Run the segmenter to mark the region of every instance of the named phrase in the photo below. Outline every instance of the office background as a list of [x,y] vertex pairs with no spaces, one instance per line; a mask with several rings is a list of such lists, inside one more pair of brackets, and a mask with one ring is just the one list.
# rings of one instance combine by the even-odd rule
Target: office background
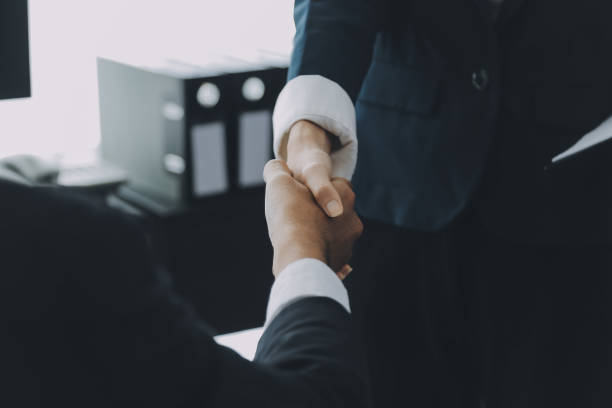
[[263,48],[283,54],[289,54],[294,29],[291,17],[293,2],[282,0],[171,0],[92,0],[85,2],[77,0],[29,0],[31,70],[32,76],[32,99],[0,101],[0,157],[21,153],[48,155],[59,153],[80,155],[95,148],[100,142],[96,57],[101,56],[117,59],[144,60],[160,56],[196,62],[216,53],[237,55]]
[[[271,155],[271,107],[284,82],[293,33],[290,2],[277,0],[185,1],[91,1],[84,4],[74,0],[61,0],[52,4],[39,0],[29,0],[31,98],[0,101],[0,158],[5,169],[10,169],[16,155],[26,153],[36,157],[81,156],[87,162],[103,138],[108,151],[130,156],[124,162],[110,152],[105,158],[124,168],[126,178],[115,184],[93,184],[71,187],[61,181],[65,168],[60,169],[60,178],[51,180],[90,200],[112,207],[135,217],[149,238],[156,262],[172,275],[177,290],[192,302],[202,317],[221,333],[260,326],[263,322],[268,292],[272,281],[271,266],[272,255],[264,217],[262,167]],[[198,155],[196,139],[210,141],[213,135],[198,136],[198,125],[208,126],[213,119],[228,129],[221,135],[227,154]],[[198,173],[196,163],[221,162],[218,174],[226,172],[225,189],[191,194],[200,173],[207,182],[219,176],[206,167]],[[217,84],[222,93],[218,106],[209,106],[201,100],[199,91],[209,80]],[[252,74],[265,83],[265,92],[251,100],[244,87]],[[180,73],[133,68],[155,66],[160,60],[178,62]],[[177,93],[186,86],[186,99],[170,99],[158,85],[171,80]],[[249,132],[242,131],[243,118],[260,119],[260,127],[248,126]],[[166,126],[180,123],[186,132],[170,132]],[[161,185],[162,194],[148,194],[146,187]],[[245,148],[242,139],[252,144],[260,140],[264,148]],[[243,183],[244,169],[254,169],[248,183]],[[194,69],[203,75],[184,75],[185,68]],[[126,117],[138,123],[124,130]],[[160,151],[174,147],[186,145],[184,151]],[[130,62],[131,67],[108,62],[112,60]],[[47,183],[46,179],[26,177],[30,181]],[[175,165],[178,159],[184,164],[179,170]],[[205,144],[204,154],[210,151],[210,144]],[[132,99],[146,94],[148,99]],[[124,114],[118,119],[112,112]],[[117,68],[104,70],[101,65]],[[24,176],[24,166],[18,170]]]

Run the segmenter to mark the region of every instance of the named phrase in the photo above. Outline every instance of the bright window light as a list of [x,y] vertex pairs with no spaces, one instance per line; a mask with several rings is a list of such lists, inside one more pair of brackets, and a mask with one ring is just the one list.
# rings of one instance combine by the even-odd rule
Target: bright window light
[[292,1],[283,0],[61,0],[29,0],[32,86],[32,98],[18,100],[0,101],[0,157],[21,153],[48,155],[93,150],[100,141],[96,63],[97,56],[131,60],[153,56],[175,58],[189,61],[206,59],[208,53],[250,53],[258,49],[270,50],[283,55],[289,54],[294,30],[292,19]]

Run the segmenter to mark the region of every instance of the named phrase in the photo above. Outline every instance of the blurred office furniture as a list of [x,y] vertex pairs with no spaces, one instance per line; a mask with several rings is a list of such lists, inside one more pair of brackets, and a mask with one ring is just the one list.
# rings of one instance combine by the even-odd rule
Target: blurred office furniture
[[119,186],[124,183],[127,179],[125,171],[118,167],[109,163],[101,161],[75,166],[60,167],[59,173],[57,177],[57,184],[61,186],[76,188],[105,189]]
[[67,162],[64,158],[39,156],[26,154],[3,157],[0,161],[0,176],[17,182],[35,186],[53,184],[65,187],[81,189],[98,190],[102,192],[107,192],[120,185],[126,181],[126,173],[121,169],[109,163],[102,161],[98,158],[90,158],[86,161],[78,164]]
[[[27,0],[0,1],[0,100],[7,99],[29,97],[31,92],[30,87],[30,79],[28,17],[28,4]],[[10,64],[5,62],[10,60]]]
[[59,173],[59,167],[52,161],[32,155],[16,155],[4,158],[0,160],[0,171],[2,175],[15,181],[28,184],[47,183],[52,183],[56,181]]
[[171,272],[178,290],[192,301],[203,318],[222,334],[262,325],[272,278],[271,270],[272,252],[264,217],[263,167],[272,156],[272,136],[271,117],[275,101],[285,82],[287,72],[283,61],[264,53],[251,60],[228,56],[216,56],[204,64],[170,60],[143,63],[121,62],[100,58],[98,63],[101,127],[101,154],[103,159],[124,170],[128,181],[107,199],[109,204],[130,214],[138,214],[149,232],[158,262]]
[[[231,57],[225,57],[200,66],[193,63],[163,60],[154,66],[145,66],[99,58],[98,63],[102,144],[101,152],[104,159],[121,167],[128,173],[128,183],[122,191],[130,201],[142,199],[140,203],[153,211],[173,212],[214,195],[232,194],[248,188],[261,186],[263,182],[261,175],[265,163],[272,157],[271,144],[271,117],[275,99],[285,83],[286,69],[267,60],[245,61],[237,65]],[[158,205],[150,206],[151,199]]]
[[[157,261],[170,272],[179,291],[193,302],[201,316],[220,332],[232,332],[262,325],[272,278],[271,269],[272,253],[265,225],[262,168],[271,155],[271,114],[274,102],[285,80],[287,57],[261,52],[252,57],[216,56],[206,64],[166,61],[161,64],[129,64],[100,59],[99,64],[99,80],[102,136],[101,159],[81,164],[59,163],[55,166],[33,157],[10,158],[0,170],[13,180],[58,185],[89,200],[112,206],[139,220],[149,237]],[[0,1],[0,99],[28,97],[30,93],[27,0]]]

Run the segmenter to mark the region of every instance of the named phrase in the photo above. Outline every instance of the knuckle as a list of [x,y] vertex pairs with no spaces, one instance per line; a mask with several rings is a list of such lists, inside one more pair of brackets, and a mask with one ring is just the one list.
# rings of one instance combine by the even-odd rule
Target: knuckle
[[264,180],[268,183],[274,179],[280,176],[284,176],[291,177],[291,175],[288,169],[286,164],[282,161],[277,159],[275,159],[266,163],[264,167],[263,174]]
[[351,207],[354,202],[355,202],[356,196],[355,192],[352,189],[348,188],[347,193],[347,201],[351,203]]
[[347,202],[352,205],[355,199],[355,194],[348,180],[341,178],[334,178],[332,182],[333,182],[334,186],[340,195],[343,201]]
[[346,193],[346,186],[342,183],[337,180],[338,179],[333,179],[332,182],[333,185],[340,195],[344,196]]
[[265,164],[264,169],[264,171],[263,169],[264,174],[272,171],[280,166],[279,160],[278,159],[274,159],[269,161]]
[[364,230],[364,226],[362,222],[359,218],[360,217],[356,217],[355,224],[355,233],[358,237],[361,236]]
[[343,194],[343,199],[347,204],[351,209],[354,205],[355,199],[356,198],[355,194],[353,190],[347,187],[344,191]]
[[283,161],[279,159],[271,159],[266,163],[266,167],[270,167],[281,166],[282,168],[283,162]]
[[273,185],[280,186],[284,186],[288,185],[292,183],[293,179],[290,175],[285,173],[278,172],[271,175],[267,178],[266,183],[269,186]]
[[275,164],[275,161],[277,160],[271,160],[267,162],[264,167],[263,172],[265,174],[271,170]]

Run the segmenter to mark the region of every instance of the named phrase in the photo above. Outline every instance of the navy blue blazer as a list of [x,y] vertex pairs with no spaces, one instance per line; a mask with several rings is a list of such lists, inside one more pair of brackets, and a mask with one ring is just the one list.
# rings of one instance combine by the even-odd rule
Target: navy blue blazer
[[[549,242],[576,237],[601,240],[606,229],[601,227],[606,207],[601,193],[608,184],[598,173],[599,168],[589,168],[582,163],[571,172],[543,170],[553,158],[612,113],[612,30],[608,17],[612,14],[612,2],[605,0],[585,0],[577,3],[552,0],[505,0],[497,20],[492,19],[487,0],[446,1],[442,0],[296,0],[295,5],[296,34],[289,78],[304,74],[320,74],[340,84],[356,104],[359,156],[354,182],[357,193],[357,207],[363,215],[397,225],[424,230],[440,230],[467,208],[477,207],[488,225],[502,233],[524,235]],[[578,212],[593,214],[576,217]]]

